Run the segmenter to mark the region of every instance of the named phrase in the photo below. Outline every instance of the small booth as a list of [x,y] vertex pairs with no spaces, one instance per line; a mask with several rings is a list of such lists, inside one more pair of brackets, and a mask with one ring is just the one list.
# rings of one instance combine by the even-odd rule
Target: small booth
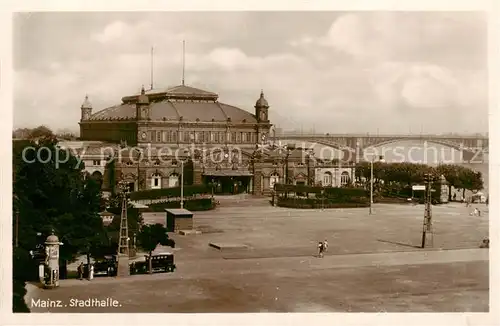
[[188,210],[179,208],[177,209],[165,209],[166,213],[166,224],[167,232],[175,232],[181,230],[191,230],[193,227],[193,213]]
[[59,286],[59,247],[64,244],[61,243],[56,235],[55,236],[53,231],[52,234],[48,236],[45,242],[45,265],[41,266],[39,272],[44,274],[43,277],[43,284],[45,288],[54,288]]

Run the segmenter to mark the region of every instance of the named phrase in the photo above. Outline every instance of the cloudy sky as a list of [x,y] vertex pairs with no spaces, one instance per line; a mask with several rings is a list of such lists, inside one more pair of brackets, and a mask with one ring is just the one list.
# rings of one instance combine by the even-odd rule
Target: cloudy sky
[[186,40],[186,84],[219,93],[220,101],[251,111],[262,88],[269,102],[272,122],[285,129],[337,133],[351,132],[396,133],[486,132],[488,119],[487,78],[487,23],[485,14],[466,12],[352,12],[224,12],[164,13],[45,13],[17,14],[14,19],[14,127],[29,127],[44,124],[54,129],[67,128],[77,131],[81,102],[88,93],[95,111],[119,103],[121,97],[138,92],[142,85],[150,85],[150,48],[154,45],[154,88],[161,88],[180,84],[182,76],[182,40]]

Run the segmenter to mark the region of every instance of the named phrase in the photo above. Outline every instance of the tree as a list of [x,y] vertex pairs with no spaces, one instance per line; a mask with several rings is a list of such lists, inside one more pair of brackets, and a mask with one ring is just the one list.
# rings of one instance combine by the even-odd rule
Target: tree
[[[34,141],[30,140],[17,141],[13,143],[13,193],[15,204],[13,215],[18,217],[18,234],[23,236],[19,238],[18,249],[27,252],[36,248],[37,240],[37,233],[42,233],[44,238],[53,231],[64,244],[60,249],[60,261],[71,261],[80,253],[89,251],[89,246],[95,245],[103,239],[95,235],[104,235],[102,220],[98,214],[101,193],[92,179],[84,179],[83,164],[78,164],[78,160],[68,151],[64,151],[57,147],[57,141],[53,136],[47,135]],[[14,265],[13,275],[16,280],[24,281],[28,280],[21,269],[27,268],[25,264],[18,264],[19,268]]]
[[143,249],[149,254],[149,265],[148,269],[150,274],[152,273],[152,253],[156,248],[159,244],[167,246],[175,247],[175,241],[174,241],[168,237],[167,230],[162,224],[157,223],[153,225],[143,225],[137,237],[138,245]]
[[52,130],[47,127],[42,125],[31,130],[28,135],[29,139],[34,139],[50,137],[54,137],[54,132],[53,134]]
[[484,185],[484,184],[481,172],[475,171],[471,169],[465,169],[463,170],[462,170],[459,176],[460,181],[463,187],[463,195],[465,198],[465,190],[477,191],[483,189]]

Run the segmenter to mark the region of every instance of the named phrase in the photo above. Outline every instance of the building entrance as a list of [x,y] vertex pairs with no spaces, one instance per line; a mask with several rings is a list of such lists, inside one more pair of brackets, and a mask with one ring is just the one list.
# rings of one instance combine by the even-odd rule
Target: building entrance
[[214,194],[233,194],[248,193],[252,192],[251,185],[252,187],[252,176],[204,176],[203,182],[207,185],[212,186]]

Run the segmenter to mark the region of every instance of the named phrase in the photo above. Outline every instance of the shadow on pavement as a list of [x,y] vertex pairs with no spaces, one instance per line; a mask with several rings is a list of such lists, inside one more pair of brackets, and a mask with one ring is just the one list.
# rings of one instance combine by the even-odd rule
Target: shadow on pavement
[[422,248],[419,246],[417,246],[405,243],[398,242],[392,241],[387,240],[377,239],[377,241],[385,243],[393,244],[395,245],[408,247],[413,248]]

